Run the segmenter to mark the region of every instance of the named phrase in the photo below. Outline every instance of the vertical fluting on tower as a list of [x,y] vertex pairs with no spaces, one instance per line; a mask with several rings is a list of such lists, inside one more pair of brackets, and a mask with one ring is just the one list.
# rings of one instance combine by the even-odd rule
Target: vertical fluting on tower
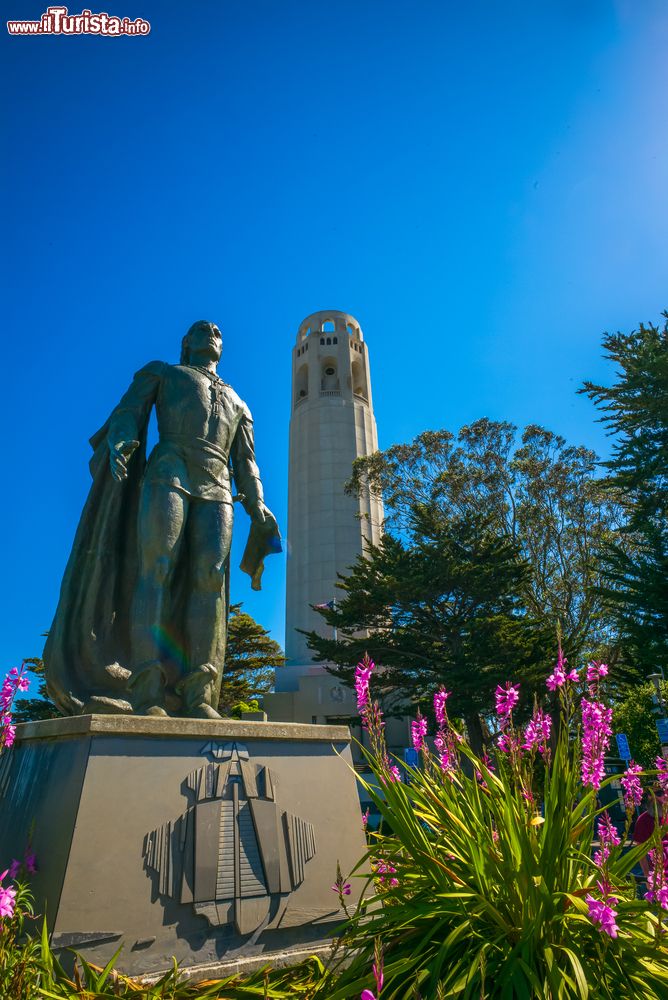
[[336,598],[337,573],[346,573],[368,541],[375,543],[381,538],[382,505],[368,498],[358,500],[345,494],[343,485],[350,477],[354,459],[378,450],[377,430],[373,412],[368,348],[357,320],[344,312],[322,310],[307,317],[300,325],[292,355],[292,374],[289,464],[286,642],[287,670],[277,672],[277,691],[282,674],[286,685],[312,662],[312,654],[298,628],[327,634],[327,626],[310,605],[326,604]]

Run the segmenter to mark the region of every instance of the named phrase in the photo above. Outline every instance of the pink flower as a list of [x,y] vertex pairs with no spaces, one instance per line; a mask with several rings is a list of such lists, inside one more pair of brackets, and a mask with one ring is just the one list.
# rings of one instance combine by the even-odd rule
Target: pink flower
[[519,684],[513,686],[507,681],[505,687],[497,686],[495,694],[496,706],[496,713],[503,722],[507,721],[519,699]]
[[540,709],[536,708],[532,718],[526,726],[524,742],[521,747],[528,750],[538,750],[541,754],[545,754],[548,750],[551,731],[551,717]]
[[642,803],[643,791],[642,785],[637,775],[643,772],[643,767],[630,762],[626,772],[621,776],[620,781],[623,791],[626,810],[631,811]]
[[434,741],[439,757],[439,765],[441,770],[444,774],[451,775],[456,769],[458,762],[457,744],[462,738],[454,731],[446,720],[446,728],[440,729],[436,735]]
[[434,711],[437,724],[440,729],[445,728],[447,719],[446,704],[447,698],[451,695],[446,690],[444,686],[441,686],[438,691],[435,692],[433,700],[434,706]]
[[15,741],[16,727],[11,721],[11,716],[7,715],[0,716],[0,745],[10,748]]
[[398,879],[388,876],[392,876],[396,873],[396,869],[392,864],[381,859],[376,866],[376,873],[379,877],[379,881],[384,884],[387,876],[390,887],[397,887],[399,883]]
[[11,863],[8,870],[8,877],[14,880],[19,873],[21,868],[21,862],[15,859]]
[[662,909],[668,910],[668,887],[665,852],[663,848],[659,850],[653,849],[648,852],[648,856],[650,868],[647,880],[648,890],[645,895],[646,899],[651,902],[658,902]]
[[607,665],[598,661],[594,661],[588,664],[586,678],[588,685],[593,686],[596,690],[590,693],[594,696],[598,688],[601,679],[608,675],[609,669]]
[[583,723],[581,772],[583,784],[598,790],[605,774],[604,763],[605,754],[609,746],[610,737],[612,733],[612,710],[601,703],[582,698],[582,719]]
[[568,682],[572,682],[576,683],[579,679],[577,671],[573,669],[567,670],[567,659],[563,655],[563,651],[559,643],[557,663],[554,668],[553,673],[546,679],[546,685],[550,691],[554,691],[563,686]]
[[336,892],[338,895],[339,891],[346,896],[351,894],[351,883],[345,883],[339,887],[336,883],[331,886],[332,891]]
[[411,722],[411,738],[414,749],[419,752],[425,749],[425,738],[427,730],[427,720],[418,711],[418,715],[417,719]]
[[15,908],[15,901],[17,890],[13,886],[4,887],[2,883],[7,875],[9,870],[8,869],[0,874],[0,918],[5,917],[12,918]]
[[599,818],[598,829],[599,840],[601,845],[601,850],[596,852],[593,860],[598,867],[601,867],[609,858],[611,847],[620,845],[620,839],[616,829],[611,820],[607,811]]
[[365,715],[369,705],[369,689],[370,677],[376,665],[371,661],[367,659],[357,664],[355,672],[355,687],[357,698],[357,704],[358,710],[363,717]]
[[36,873],[37,867],[36,854],[27,846],[24,855],[24,861],[27,873],[32,874]]
[[657,755],[655,762],[656,769],[658,770],[658,781],[661,788],[664,793],[668,793],[668,762],[663,758]]
[[401,783],[402,780],[401,773],[397,765],[390,765],[388,769],[388,776],[391,782],[392,781]]
[[367,828],[370,811],[369,806],[362,814],[362,824],[364,831]]
[[589,917],[602,933],[605,933],[614,939],[617,935],[618,927],[615,922],[617,912],[608,903],[616,904],[618,900],[614,897],[609,897],[608,901],[596,900],[592,895],[588,894],[585,898],[589,909]]
[[506,732],[502,732],[498,738],[497,743],[498,749],[505,753],[512,753],[517,752],[520,748],[520,742],[518,737],[512,733]]
[[372,991],[366,988],[360,995],[360,1000],[377,1000],[377,999]]

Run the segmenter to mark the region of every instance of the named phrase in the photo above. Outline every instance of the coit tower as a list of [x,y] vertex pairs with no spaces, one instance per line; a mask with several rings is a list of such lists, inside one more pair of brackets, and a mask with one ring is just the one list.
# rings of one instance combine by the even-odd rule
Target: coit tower
[[327,604],[336,599],[337,573],[346,573],[367,544],[379,542],[383,515],[381,503],[368,497],[359,500],[344,493],[344,484],[350,477],[354,459],[378,451],[377,429],[373,411],[368,347],[356,318],[343,312],[326,310],[310,314],[300,325],[292,352],[292,385],[289,454],[288,537],[286,631],[286,667],[276,672],[276,691],[296,690],[300,677],[323,668],[314,667],[305,637],[296,630],[315,630],[324,635],[329,631],[323,620],[309,605]]

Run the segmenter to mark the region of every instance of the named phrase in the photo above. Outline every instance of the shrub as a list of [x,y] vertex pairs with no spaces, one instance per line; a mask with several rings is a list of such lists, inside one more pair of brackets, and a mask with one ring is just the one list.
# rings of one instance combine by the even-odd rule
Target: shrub
[[[369,681],[374,665],[367,660],[358,666],[356,687],[360,712],[370,737],[369,762],[383,789],[383,798],[367,785],[368,793],[394,832],[391,836],[370,835],[370,846],[354,873],[369,880],[369,889],[344,929],[344,945],[353,962],[339,964],[325,991],[328,1000],[424,998],[557,998],[629,997],[659,1000],[668,996],[668,957],[663,910],[668,908],[668,885],[658,823],[651,844],[627,848],[628,829],[641,790],[641,768],[631,765],[622,781],[627,809],[626,830],[621,838],[596,799],[605,783],[603,759],[611,736],[611,711],[601,699],[600,688],[608,667],[591,663],[583,679],[560,657],[547,682],[554,708],[552,717],[538,708],[524,730],[512,721],[519,685],[496,688],[498,735],[494,759],[477,757],[448,721],[444,688],[435,694],[434,706],[438,729],[432,750],[427,746],[425,719],[413,723],[413,743],[421,754],[422,767],[407,770],[402,782],[385,749],[381,711],[369,697]],[[646,897],[639,899],[631,870],[650,845],[655,863]],[[660,781],[668,782],[667,764],[658,760]],[[582,722],[575,726],[578,703]],[[596,851],[592,847],[598,817]]]

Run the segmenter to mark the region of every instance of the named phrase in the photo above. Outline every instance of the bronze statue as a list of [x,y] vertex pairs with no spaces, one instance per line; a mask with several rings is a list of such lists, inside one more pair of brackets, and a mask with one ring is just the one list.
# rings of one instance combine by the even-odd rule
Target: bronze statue
[[[224,662],[229,598],[229,560],[233,515],[232,476],[242,504],[251,518],[251,531],[241,567],[251,575],[253,589],[259,589],[265,555],[281,548],[276,520],[265,505],[255,458],[252,417],[246,405],[215,371],[222,352],[222,334],[212,322],[196,322],[183,339],[179,365],[154,361],[142,368],[102,429],[91,439],[93,484],[81,518],[61,589],[59,603],[44,651],[48,694],[64,714],[103,712],[216,718]],[[146,463],[146,438],[151,407],[156,406],[159,440]]]

